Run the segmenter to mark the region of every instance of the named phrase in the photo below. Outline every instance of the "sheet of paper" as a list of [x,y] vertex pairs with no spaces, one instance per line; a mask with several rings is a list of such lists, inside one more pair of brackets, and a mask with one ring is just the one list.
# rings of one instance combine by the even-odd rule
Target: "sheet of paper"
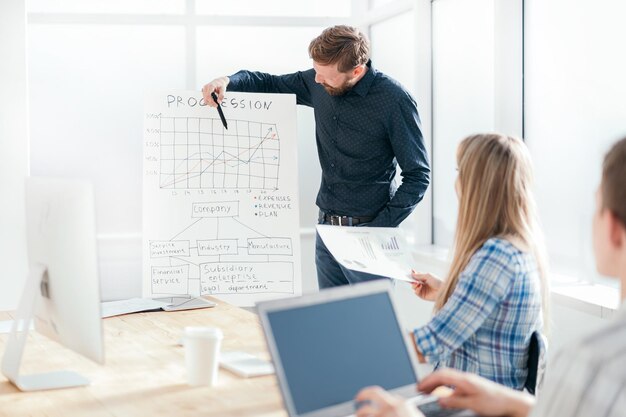
[[296,106],[296,95],[228,92],[221,105],[228,123],[228,129],[224,128],[215,108],[207,106],[200,91],[171,91],[147,95],[145,105],[143,206],[143,298],[211,295],[237,306],[253,306],[259,301],[302,294],[299,208]]
[[169,305],[169,303],[152,299],[136,298],[131,299],[107,302],[101,302],[102,310],[102,318],[138,312],[160,309],[165,306]]
[[258,358],[255,356],[245,352],[237,351],[225,351],[220,354],[220,366],[243,377],[251,377],[267,375],[275,373],[275,370],[271,362]]
[[390,278],[409,282],[413,281],[410,275],[412,259],[411,252],[401,229],[397,228],[357,227],[344,227],[325,225],[318,225],[317,230],[325,245],[341,265],[351,270],[384,276]]

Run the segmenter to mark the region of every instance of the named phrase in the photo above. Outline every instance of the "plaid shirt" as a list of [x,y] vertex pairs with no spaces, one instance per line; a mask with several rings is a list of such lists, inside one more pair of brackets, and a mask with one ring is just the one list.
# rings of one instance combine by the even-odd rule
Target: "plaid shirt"
[[447,367],[474,373],[511,388],[522,389],[527,376],[527,362],[529,342],[532,332],[542,329],[541,296],[539,274],[533,255],[522,252],[505,239],[491,238],[473,255],[465,269],[461,272],[456,288],[442,309],[437,312],[428,324],[414,331],[415,342],[421,352],[436,368]]

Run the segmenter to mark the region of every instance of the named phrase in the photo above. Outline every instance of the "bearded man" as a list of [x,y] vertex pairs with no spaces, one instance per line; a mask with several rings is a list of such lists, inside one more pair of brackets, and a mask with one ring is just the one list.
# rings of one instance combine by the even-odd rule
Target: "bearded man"
[[[319,209],[318,223],[345,226],[396,227],[410,214],[422,199],[430,182],[430,167],[415,100],[402,85],[373,67],[370,58],[370,42],[358,28],[340,25],[326,29],[309,44],[309,53],[314,68],[285,75],[274,75],[243,70],[227,77],[218,78],[203,86],[204,102],[213,107],[218,106],[211,96],[214,92],[221,103],[226,91],[295,94],[299,105],[313,107],[315,116],[317,149],[322,171],[321,183],[316,202]],[[338,263],[318,235],[316,243],[316,266],[320,289],[382,278],[378,276],[348,270]],[[401,169],[402,184],[396,188],[394,180],[398,164]]]

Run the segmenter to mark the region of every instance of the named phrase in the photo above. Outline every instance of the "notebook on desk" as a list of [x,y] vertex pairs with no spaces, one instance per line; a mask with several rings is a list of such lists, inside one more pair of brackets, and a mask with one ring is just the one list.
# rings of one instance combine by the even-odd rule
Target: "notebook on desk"
[[193,309],[215,307],[215,303],[200,297],[191,298],[187,297],[170,297],[158,299],[136,298],[101,303],[102,309],[102,318],[134,313],[140,312],[161,311],[177,311]]
[[351,286],[340,287],[301,297],[263,302],[257,306],[287,411],[291,417],[343,417],[355,413],[354,397],[365,386],[378,385],[395,394],[412,400],[426,416],[474,416],[472,412],[457,410],[441,410],[434,397],[416,393],[417,376],[415,355],[409,348],[411,340],[399,323],[388,280],[382,280]]

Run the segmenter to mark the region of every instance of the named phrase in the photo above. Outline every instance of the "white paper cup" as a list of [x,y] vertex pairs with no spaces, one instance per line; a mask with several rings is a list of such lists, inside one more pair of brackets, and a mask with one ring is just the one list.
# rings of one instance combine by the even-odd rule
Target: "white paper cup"
[[185,327],[183,338],[185,350],[185,358],[188,383],[193,386],[200,386],[205,385],[212,386],[217,383],[219,356],[220,348],[223,337],[222,331],[218,328],[204,327]]

